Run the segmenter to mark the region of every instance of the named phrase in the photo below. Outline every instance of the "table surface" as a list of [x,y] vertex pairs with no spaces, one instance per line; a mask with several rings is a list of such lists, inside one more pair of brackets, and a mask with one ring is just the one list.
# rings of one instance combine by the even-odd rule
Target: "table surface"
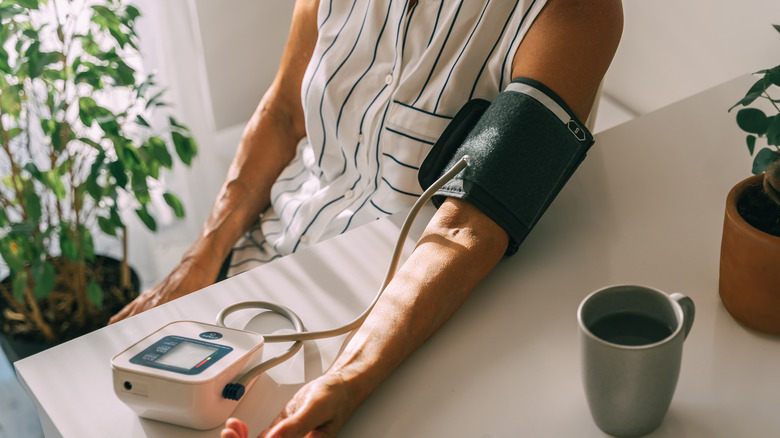
[[[592,151],[515,256],[504,260],[479,286],[459,312],[408,360],[360,407],[341,432],[342,437],[605,437],[590,418],[581,383],[576,318],[577,305],[589,292],[607,285],[622,283],[642,284],[691,296],[697,307],[696,321],[685,345],[682,369],[674,400],[662,426],[650,437],[780,437],[780,338],[763,335],[744,328],[732,319],[718,299],[718,264],[725,197],[731,187],[749,174],[751,160],[729,108],[753,83],[747,75],[599,134]],[[48,437],[139,437],[218,436],[218,430],[199,432],[138,418],[112,394],[110,360],[117,352],[168,322],[183,319],[211,322],[219,309],[236,301],[264,299],[296,309],[310,330],[330,328],[353,319],[371,299],[383,277],[401,218],[396,217],[376,222],[122,322],[15,363],[18,377],[37,405]],[[266,426],[301,385],[321,374],[334,359],[344,338],[310,342],[291,360],[264,374],[234,414],[249,421],[253,435]],[[245,311],[231,318],[230,325],[265,331],[284,328],[285,324],[274,317]]]

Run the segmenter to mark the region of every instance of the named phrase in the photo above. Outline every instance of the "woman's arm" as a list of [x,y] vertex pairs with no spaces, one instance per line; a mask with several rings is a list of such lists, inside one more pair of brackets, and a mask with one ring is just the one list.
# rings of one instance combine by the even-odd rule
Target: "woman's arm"
[[[399,270],[366,320],[328,371],[322,376],[303,387],[288,404],[270,428],[262,433],[260,437],[333,437],[356,408],[417,348],[454,314],[475,287],[493,268],[503,256],[508,242],[508,234],[480,211],[467,202],[450,198],[437,211],[412,254]],[[550,0],[527,34],[514,59],[513,77],[524,76],[540,81],[557,93],[582,120],[586,119],[603,76],[616,50],[622,30],[622,6],[619,0]],[[222,437],[246,436],[247,432],[236,420],[230,420]]]
[[208,219],[195,243],[186,251],[180,263],[161,283],[146,291],[111,319],[111,323],[115,322],[212,284],[217,276],[221,265],[236,241],[269,205],[271,185],[294,157],[296,145],[306,132],[300,94],[303,76],[316,42],[317,34],[316,20],[318,0],[298,0],[295,7],[289,36],[275,80],[265,94],[246,127],[225,181],[212,208]]

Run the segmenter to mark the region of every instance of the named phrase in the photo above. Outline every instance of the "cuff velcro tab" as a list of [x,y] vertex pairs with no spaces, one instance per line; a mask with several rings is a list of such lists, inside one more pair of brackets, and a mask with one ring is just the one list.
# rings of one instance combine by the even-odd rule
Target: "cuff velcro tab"
[[559,97],[542,83],[528,78],[517,78],[491,102],[479,99],[469,101],[454,117],[420,167],[418,178],[422,188],[426,188],[463,156],[470,155],[469,166],[439,190],[433,200],[438,207],[447,196],[464,199],[478,208],[506,231],[511,238],[507,254],[513,254],[583,159],[594,141],[592,135]]

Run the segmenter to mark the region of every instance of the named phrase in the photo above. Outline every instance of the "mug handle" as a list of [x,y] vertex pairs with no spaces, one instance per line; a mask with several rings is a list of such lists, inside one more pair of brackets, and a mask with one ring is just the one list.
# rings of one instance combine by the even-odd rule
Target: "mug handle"
[[685,339],[690,332],[694,319],[695,315],[695,306],[692,299],[680,293],[674,293],[669,297],[677,302],[681,306],[683,313],[683,323],[685,331]]

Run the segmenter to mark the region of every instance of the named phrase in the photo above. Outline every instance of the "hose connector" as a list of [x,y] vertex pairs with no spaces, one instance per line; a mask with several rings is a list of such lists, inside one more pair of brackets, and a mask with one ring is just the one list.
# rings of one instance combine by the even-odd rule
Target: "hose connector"
[[238,401],[245,393],[245,389],[244,385],[237,383],[230,383],[225,386],[222,393],[222,397],[226,399]]

